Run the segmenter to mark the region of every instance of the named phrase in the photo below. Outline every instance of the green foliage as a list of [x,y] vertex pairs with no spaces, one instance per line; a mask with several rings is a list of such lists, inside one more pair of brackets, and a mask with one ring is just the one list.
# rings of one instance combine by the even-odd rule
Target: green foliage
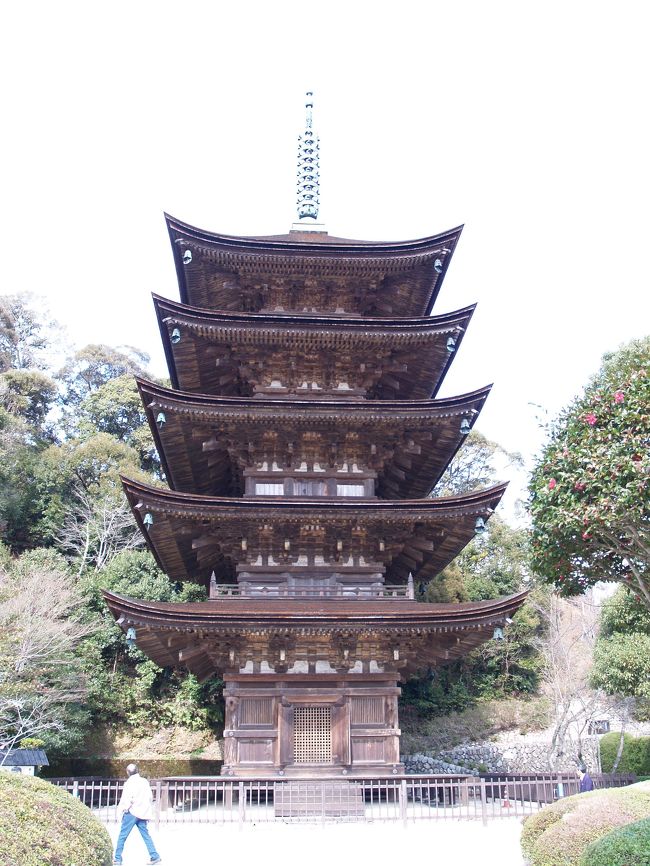
[[467,683],[463,679],[462,663],[458,662],[428,673],[423,676],[410,678],[402,687],[402,703],[415,708],[417,712],[423,715],[446,715],[452,712],[459,712],[464,710],[473,703],[474,698]]
[[613,596],[605,601],[602,606],[600,624],[600,636],[607,638],[619,633],[636,633],[650,635],[650,613],[642,602],[626,589],[621,586]]
[[522,849],[532,866],[578,866],[588,846],[617,828],[650,817],[650,785],[643,783],[624,788],[599,790],[562,799],[548,806],[526,820],[522,833],[521,841]]
[[[617,753],[620,741],[620,732],[609,732],[601,737],[599,745],[601,765],[603,773],[609,773],[613,772],[613,768]],[[623,753],[616,772],[631,772],[627,766],[627,757],[625,753],[633,739],[632,735],[628,733],[623,733],[624,743]]]
[[134,432],[147,421],[134,377],[129,373],[111,379],[89,393],[78,408],[75,419],[79,429],[89,428],[92,432],[103,432],[129,444]]
[[497,463],[505,463],[521,466],[523,461],[520,455],[508,452],[496,443],[488,439],[474,428],[466,438],[463,446],[453,458],[435,489],[435,496],[464,494],[484,488],[494,482]]
[[168,668],[160,668],[148,659],[139,649],[127,647],[121,630],[105,606],[101,593],[102,589],[144,600],[174,602],[205,599],[205,589],[192,584],[175,584],[159,569],[150,553],[143,551],[123,551],[115,556],[103,571],[86,573],[81,581],[88,612],[98,624],[97,630],[80,648],[80,661],[88,679],[88,705],[95,716],[105,721],[125,724],[146,730],[169,724],[199,730],[216,725],[224,718],[221,694],[222,682],[216,677],[201,685],[190,675]]
[[0,861],[3,866],[80,866],[85,863],[94,866],[109,866],[112,861],[112,844],[109,834],[88,808],[66,792],[41,779],[0,772]]
[[[618,773],[630,773],[640,776],[650,775],[650,737],[646,736],[635,737],[625,732],[622,756],[617,768]],[[620,732],[611,732],[602,736],[600,740],[600,753],[602,770],[606,773],[612,772],[620,741]]]
[[10,561],[11,571],[15,578],[25,577],[34,572],[51,572],[61,575],[67,583],[71,574],[69,565],[65,557],[53,548],[34,548],[23,553],[17,558]]
[[46,745],[44,740],[39,738],[31,737],[27,737],[20,740],[19,748],[24,749],[42,749]]
[[650,700],[650,610],[636,597],[622,586],[602,607],[600,635],[594,651],[594,665],[591,678],[592,686],[614,695],[618,694],[643,700]]
[[579,866],[633,866],[650,866],[650,819],[644,819],[613,831],[590,845],[585,850],[579,862]]
[[68,360],[56,377],[63,385],[66,407],[78,407],[87,397],[110,381],[126,375],[142,375],[149,360],[149,356],[132,347],[115,348],[104,345],[91,344],[78,351]]
[[[119,477],[122,473],[151,482],[150,470],[159,474],[159,465],[132,373],[142,374],[148,358],[132,349],[90,345],[69,359],[54,381],[41,372],[25,368],[40,352],[40,324],[36,316],[29,320],[25,307],[15,307],[24,318],[20,333],[14,330],[14,319],[2,318],[6,305],[0,309],[0,532],[14,551],[27,548],[25,555],[13,560],[9,549],[0,544],[0,566],[8,581],[18,584],[37,572],[57,573],[66,586],[80,592],[74,618],[86,629],[71,651],[66,649],[63,668],[74,675],[73,701],[63,700],[43,734],[50,755],[77,753],[84,732],[96,721],[152,729],[164,724],[203,730],[222,721],[222,683],[217,677],[202,684],[182,671],[158,668],[136,648],[128,649],[123,634],[103,602],[102,589],[153,601],[205,601],[204,587],[172,582],[159,570],[150,554],[127,549],[134,544],[135,525],[125,501]],[[49,425],[48,414],[57,396],[62,410],[57,439]],[[43,668],[31,677],[29,687],[49,690],[53,680]],[[0,656],[9,659],[5,634]],[[52,546],[43,549],[42,544],[57,545],[67,559]]]
[[34,444],[30,429],[24,420],[17,417],[0,407],[0,533],[9,544],[20,549],[29,545],[33,539],[33,527],[38,515],[37,494],[34,479],[35,470],[38,463],[39,448]]
[[43,363],[43,355],[48,342],[48,326],[33,309],[34,298],[27,294],[0,296],[0,371],[41,367]]
[[631,634],[616,634],[609,638],[598,640],[594,652],[594,666],[591,679],[593,687],[602,689],[608,693],[650,699],[650,635],[633,633]]
[[[513,622],[504,632],[504,641],[492,640],[453,664],[410,680],[404,685],[402,701],[425,714],[443,715],[464,710],[477,700],[535,693],[543,664],[536,646],[537,637],[543,627],[534,605],[526,604],[513,616]],[[510,527],[496,515],[491,518],[488,531],[476,537],[437,579],[421,587],[420,600],[434,603],[489,599],[514,593],[520,590],[528,580],[526,571],[528,550],[526,531]],[[538,589],[534,599],[539,602],[543,593]]]
[[468,600],[477,601],[499,597],[517,592],[525,585],[527,575],[528,535],[526,530],[511,527],[497,515],[492,515],[488,525],[488,531],[476,536],[457,558],[458,565],[465,574]]
[[159,473],[160,469],[158,457],[134,377],[129,373],[108,380],[90,392],[76,409],[74,416],[68,422],[69,427],[73,427],[80,439],[99,433],[106,433],[129,446],[138,454],[140,466],[145,470]]
[[12,369],[0,374],[0,404],[8,411],[14,415],[23,419],[39,433],[44,431],[46,417],[52,408],[57,392],[56,385],[52,379],[43,372],[36,370]]
[[600,580],[619,582],[629,586],[650,609],[650,580],[648,576],[647,552],[650,545],[650,512],[648,508],[648,487],[650,472],[650,337],[628,344],[615,354],[605,357],[601,370],[587,387],[583,395],[564,411],[550,431],[550,438],[531,477],[532,565],[536,572],[565,595],[579,594]]
[[50,543],[56,538],[67,514],[76,507],[79,495],[89,494],[93,498],[113,496],[116,504],[123,502],[123,494],[119,477],[122,472],[136,478],[141,475],[139,456],[131,447],[106,433],[99,433],[85,439],[69,439],[60,444],[53,444],[42,453],[34,471],[35,479],[42,516],[35,528],[42,540]]

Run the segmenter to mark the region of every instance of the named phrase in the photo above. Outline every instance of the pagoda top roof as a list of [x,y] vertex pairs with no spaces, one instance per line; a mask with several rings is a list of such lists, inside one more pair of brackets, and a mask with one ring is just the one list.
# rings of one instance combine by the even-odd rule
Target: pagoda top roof
[[198,240],[229,249],[246,250],[254,253],[264,249],[281,251],[287,249],[298,251],[321,251],[325,248],[348,253],[364,253],[389,254],[415,252],[438,252],[442,245],[457,241],[463,229],[462,225],[438,234],[415,239],[387,242],[350,239],[333,236],[324,231],[292,231],[287,234],[250,236],[229,235],[203,230],[175,218],[165,213],[166,222],[173,241],[178,237]]
[[[206,580],[215,569],[226,577],[218,582],[228,582],[234,564],[243,563],[270,529],[279,554],[285,539],[293,535],[298,540],[303,527],[321,524],[327,536],[325,547],[332,547],[340,537],[352,538],[361,528],[364,534],[365,557],[384,561],[390,582],[404,582],[411,571],[418,580],[429,580],[442,571],[475,535],[475,519],[487,520],[498,504],[507,486],[502,484],[477,492],[455,496],[413,500],[331,499],[324,497],[299,497],[231,498],[204,496],[154,487],[123,477],[122,482],[134,515],[151,551],[163,570],[172,578]],[[385,538],[384,553],[378,554],[377,545],[379,537]],[[241,541],[248,534],[250,538],[245,553]],[[148,525],[143,521],[147,514],[151,517]],[[324,553],[334,556],[333,549]]]
[[425,238],[395,242],[364,241],[334,237],[325,232],[291,232],[287,234],[267,236],[234,236],[204,231],[165,214],[165,218],[171,240],[182,301],[218,309],[248,308],[238,306],[247,287],[233,284],[233,275],[248,276],[257,275],[264,281],[274,276],[302,276],[352,278],[359,288],[359,277],[368,275],[380,280],[391,275],[411,273],[407,297],[398,302],[397,315],[426,315],[431,311],[462,230],[462,226]]
[[[269,431],[274,430],[274,459],[291,462],[288,443],[305,431],[322,434],[327,452],[333,440],[344,442],[348,434],[355,436],[355,445],[361,441],[366,455],[361,462],[379,473],[379,496],[399,499],[426,496],[439,479],[475,421],[490,391],[490,386],[464,395],[436,400],[406,401],[256,399],[200,395],[174,390],[137,378],[138,387],[168,483],[174,489],[203,494],[235,495],[241,491],[241,467],[263,459],[269,445]],[[164,424],[156,423],[161,410],[164,415]],[[468,428],[460,429],[463,418]],[[232,486],[235,479],[239,481],[235,491]]]

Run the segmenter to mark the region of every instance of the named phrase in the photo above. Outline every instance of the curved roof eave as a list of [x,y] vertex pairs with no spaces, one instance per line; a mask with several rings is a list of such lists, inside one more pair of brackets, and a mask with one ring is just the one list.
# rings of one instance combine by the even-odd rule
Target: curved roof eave
[[294,327],[307,329],[311,324],[317,328],[331,327],[343,331],[350,331],[355,328],[378,330],[385,328],[420,328],[430,330],[454,326],[458,321],[468,322],[475,311],[477,304],[471,304],[453,311],[433,316],[407,317],[355,317],[295,315],[288,313],[264,313],[230,312],[195,307],[185,303],[171,300],[152,292],[154,307],[162,323],[162,311],[183,318],[244,326],[258,324],[276,326],[283,328]]
[[130,502],[146,496],[150,501],[160,500],[161,507],[175,507],[182,511],[194,509],[227,511],[247,513],[257,510],[272,512],[277,510],[300,517],[303,510],[307,519],[314,515],[314,510],[335,511],[339,514],[360,512],[371,513],[376,512],[378,516],[384,513],[417,511],[426,513],[462,511],[467,513],[491,510],[496,506],[507,488],[508,482],[501,483],[481,491],[452,496],[411,500],[381,500],[377,499],[329,500],[324,497],[300,497],[294,498],[268,497],[263,500],[254,499],[204,496],[151,486],[120,474],[121,481]]
[[169,602],[151,602],[125,597],[103,589],[103,595],[113,612],[158,622],[167,621],[170,626],[188,623],[198,627],[265,624],[296,626],[314,625],[319,626],[342,621],[346,625],[384,624],[388,626],[447,628],[467,627],[487,619],[503,618],[518,608],[526,600],[528,589],[508,596],[479,602],[447,603],[437,604],[389,600],[357,602],[334,599],[264,598],[233,597],[203,602],[187,602],[180,604]]
[[233,410],[246,409],[252,412],[258,409],[299,409],[303,411],[308,407],[315,414],[329,410],[357,411],[371,415],[375,414],[408,412],[419,413],[450,413],[461,412],[467,404],[486,399],[492,387],[492,383],[468,393],[450,397],[419,400],[385,400],[374,402],[366,400],[313,400],[281,398],[266,399],[256,398],[253,403],[249,397],[219,396],[184,391],[164,386],[141,377],[135,376],[136,383],[141,396],[145,394],[173,403],[195,405],[198,409],[225,408]]
[[437,234],[417,239],[389,242],[383,241],[366,241],[334,237],[324,233],[297,233],[282,235],[260,236],[237,236],[222,234],[200,229],[164,213],[165,219],[171,237],[174,231],[193,240],[229,248],[239,248],[240,252],[248,250],[253,253],[263,249],[271,251],[304,251],[320,253],[334,253],[338,252],[353,253],[395,253],[402,254],[410,252],[435,251],[442,244],[456,244],[463,229],[463,225],[458,226]]

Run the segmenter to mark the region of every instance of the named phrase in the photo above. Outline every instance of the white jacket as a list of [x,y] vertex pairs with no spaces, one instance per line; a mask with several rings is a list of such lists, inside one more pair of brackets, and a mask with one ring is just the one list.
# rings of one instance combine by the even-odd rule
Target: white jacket
[[138,819],[147,820],[153,818],[153,796],[151,787],[147,779],[143,778],[138,774],[134,774],[127,779],[124,786],[122,795],[117,808],[118,816],[128,811]]

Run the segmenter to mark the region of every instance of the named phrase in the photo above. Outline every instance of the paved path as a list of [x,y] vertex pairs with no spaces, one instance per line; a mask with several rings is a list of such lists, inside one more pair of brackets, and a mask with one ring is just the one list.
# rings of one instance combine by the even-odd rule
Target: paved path
[[[400,823],[362,823],[317,825],[280,823],[238,826],[202,825],[163,825],[156,831],[152,822],[150,829],[165,866],[221,866],[225,863],[260,864],[267,866],[286,866],[287,862],[307,858],[309,866],[330,866],[333,861],[346,866],[354,861],[359,865],[388,866],[406,862],[463,866],[479,863],[483,866],[524,866],[519,844],[521,820],[513,818],[491,821],[487,827],[476,821],[444,821],[413,823],[405,827]],[[142,866],[148,862],[145,846],[135,829],[125,844],[123,866]],[[114,841],[117,834],[117,825],[111,823],[108,828]]]

